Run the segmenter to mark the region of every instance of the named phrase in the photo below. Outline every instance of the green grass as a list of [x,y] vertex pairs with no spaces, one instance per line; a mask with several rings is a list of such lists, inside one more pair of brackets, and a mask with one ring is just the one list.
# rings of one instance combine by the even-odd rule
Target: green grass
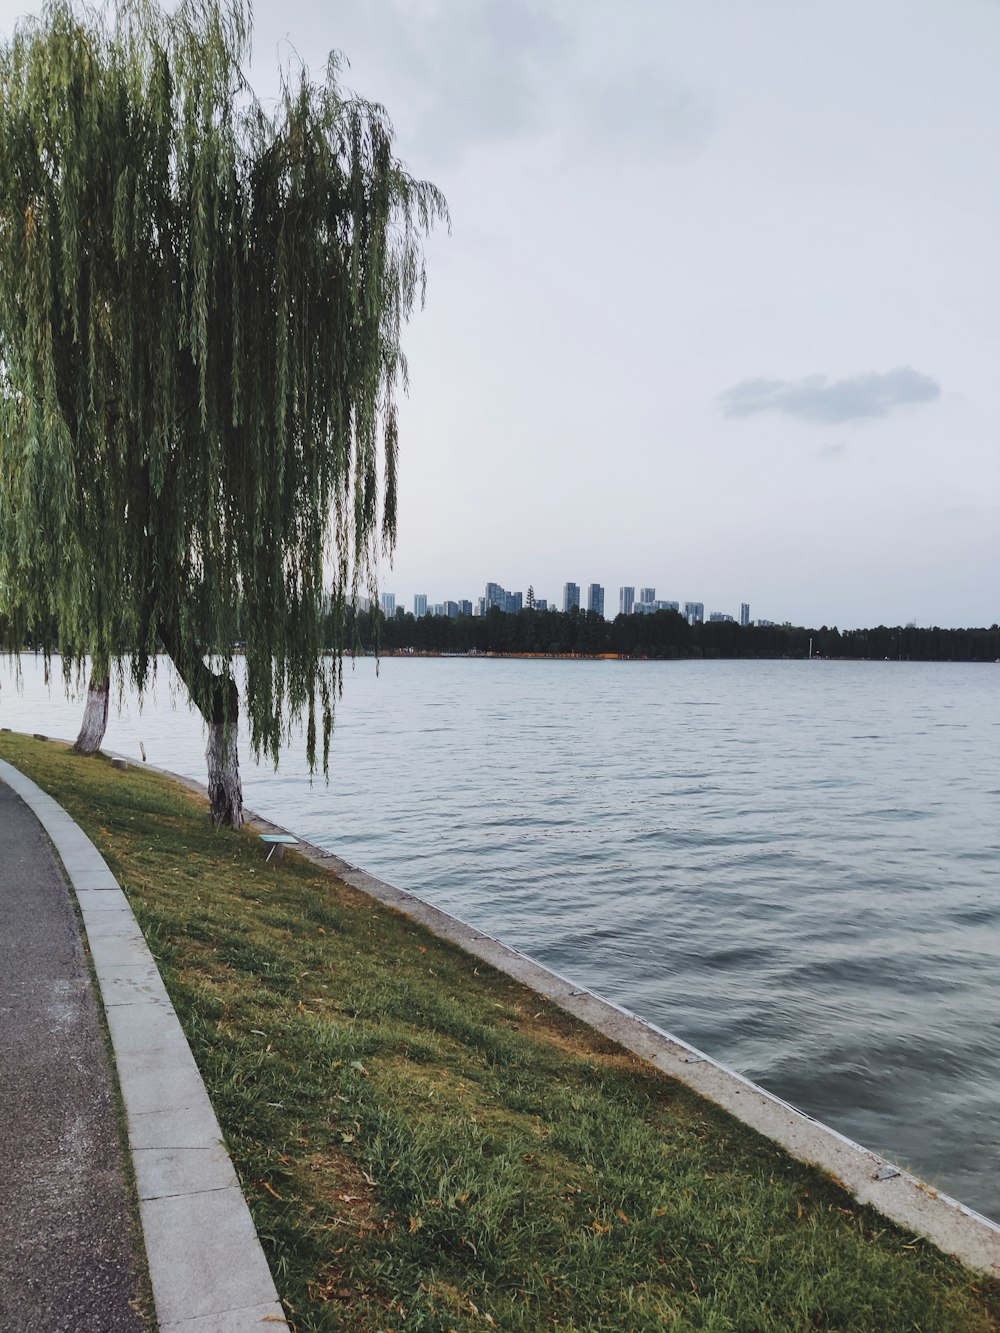
[[0,751],[66,807],[98,845],[126,891],[158,962],[210,1092],[285,1305],[297,1330],[511,1330],[832,1330],[941,1333],[1000,1329],[1000,1285],[977,1276],[857,1202],[831,1181],[514,982],[294,855],[265,866],[252,833],[216,832],[197,796],[146,770],[115,771],[102,759],[82,759],[56,745],[2,734]]

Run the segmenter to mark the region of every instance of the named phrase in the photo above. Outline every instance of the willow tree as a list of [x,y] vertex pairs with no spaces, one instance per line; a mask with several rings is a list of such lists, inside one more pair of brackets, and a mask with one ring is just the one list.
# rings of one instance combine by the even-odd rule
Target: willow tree
[[88,653],[145,691],[154,677],[157,651],[166,650],[208,725],[209,791],[215,821],[241,824],[234,644],[245,645],[245,706],[252,746],[276,759],[294,724],[304,720],[308,762],[327,766],[333,709],[342,679],[341,650],[325,655],[322,629],[332,601],[334,624],[344,627],[346,606],[362,589],[374,594],[377,561],[396,539],[397,391],[406,378],[399,334],[424,284],[422,238],[447,212],[439,191],[408,176],[394,155],[391,125],[381,107],[341,94],[335,58],[320,82],[287,73],[270,111],[256,97],[242,74],[250,48],[249,12],[238,3],[187,0],[170,16],[144,0],[122,0],[111,17],[59,1],[18,26],[0,53],[0,600],[15,635],[27,625],[56,626],[65,669],[79,672]]

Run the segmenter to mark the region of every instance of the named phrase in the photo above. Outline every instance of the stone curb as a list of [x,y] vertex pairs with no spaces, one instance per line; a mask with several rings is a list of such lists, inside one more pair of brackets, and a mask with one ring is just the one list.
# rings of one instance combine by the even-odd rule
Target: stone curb
[[123,1100],[139,1198],[139,1207],[157,1320],[161,1333],[242,1333],[250,1328],[287,1326],[274,1283],[203,1082],[152,957],[125,896],[95,846],[58,803],[6,761],[0,760],[0,777],[30,807],[56,849],[79,904],[108,1025]]

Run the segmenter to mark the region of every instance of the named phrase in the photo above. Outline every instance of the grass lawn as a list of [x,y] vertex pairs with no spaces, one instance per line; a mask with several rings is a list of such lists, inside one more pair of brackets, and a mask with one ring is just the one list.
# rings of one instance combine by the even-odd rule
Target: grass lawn
[[206,1082],[293,1327],[297,1330],[456,1330],[843,1330],[888,1333],[1000,1329],[1000,1285],[975,1275],[855,1201],[834,1183],[517,984],[294,855],[265,866],[254,833],[216,832],[199,797],[153,772],[77,757],[61,746],[3,733],[0,752],[58,800],[94,840],[124,888],[150,944]]

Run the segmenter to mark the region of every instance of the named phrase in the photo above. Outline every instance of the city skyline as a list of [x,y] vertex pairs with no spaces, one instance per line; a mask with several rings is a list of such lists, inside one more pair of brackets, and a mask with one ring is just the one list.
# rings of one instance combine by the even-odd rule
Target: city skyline
[[[427,615],[482,615],[493,607],[508,613],[516,613],[523,609],[562,610],[564,614],[574,609],[597,613],[608,620],[615,616],[605,614],[606,588],[595,581],[587,585],[584,601],[580,585],[572,581],[564,582],[561,604],[535,594],[534,584],[529,584],[527,591],[508,589],[496,581],[486,581],[484,594],[476,599],[451,598],[436,602],[425,591],[412,595],[412,614],[417,618]],[[656,598],[656,585],[645,585],[640,588],[640,597],[636,599],[634,585],[622,585],[618,591],[619,614],[649,614],[662,610],[676,611],[693,623],[703,623],[706,618],[705,603],[700,601]],[[738,615],[717,608],[708,612],[708,619],[715,621],[738,620],[741,625],[751,624],[749,603],[740,601]],[[383,614],[388,616],[407,610],[405,599],[397,599],[395,592],[383,590],[380,595],[380,604]],[[759,623],[772,624],[777,622],[767,620]],[[368,605],[365,597],[361,605]]]
[[[525,592],[507,589],[497,582],[488,581],[484,595],[474,599],[447,599],[442,602],[432,602],[427,594],[414,594],[411,614],[416,618],[424,616],[482,616],[493,606],[508,614],[527,609],[546,611],[595,611],[605,620],[614,621],[614,613],[604,613],[606,589],[593,581],[587,586],[586,605],[577,598],[567,607],[567,593],[573,588],[578,595],[581,589],[571,581],[564,584],[562,606],[536,595],[532,584]],[[636,598],[634,585],[621,585],[618,590],[619,614],[650,614],[660,610],[674,611],[693,624],[732,622],[742,626],[798,628],[849,632],[859,629],[877,629],[879,625],[840,626],[820,620],[795,621],[762,617],[751,618],[750,603],[741,600],[736,613],[715,608],[706,610],[705,602],[655,598],[656,588],[650,585],[640,587],[641,598]],[[912,619],[904,622],[879,622],[882,628],[929,629],[989,629],[993,626],[922,626]],[[380,593],[380,603],[383,614],[407,613],[407,607],[390,592]],[[370,610],[370,598],[361,595],[357,604],[365,611]]]
[[[609,621],[617,614],[632,614],[634,610],[671,609],[688,618],[694,608],[701,608],[695,613],[703,622],[712,619],[731,619],[738,624],[824,626],[846,630],[888,625],[952,628],[988,628],[998,622],[996,617],[978,626],[924,619],[911,615],[896,619],[865,622],[858,620],[840,622],[820,615],[795,619],[784,613],[781,607],[767,607],[768,615],[751,615],[754,598],[722,596],[716,598],[654,597],[655,607],[644,605],[640,593],[657,592],[658,585],[620,585],[616,588],[595,582],[585,584],[563,580],[557,596],[544,598],[530,582],[525,590],[508,589],[498,582],[486,580],[486,595],[440,598],[424,591],[399,594],[392,590],[380,590],[381,597],[392,596],[394,608],[416,615],[447,614],[446,605],[457,605],[456,614],[478,615],[478,602],[490,603],[490,588],[516,600],[511,604],[498,603],[501,610],[516,611],[536,605],[543,610],[564,610],[567,586],[575,587],[578,600],[575,604],[581,611],[595,609]],[[590,598],[598,591],[602,601],[599,609],[592,606]],[[418,612],[416,604],[422,602],[424,608]]]
[[[1000,622],[1000,597],[985,619],[974,621],[947,615],[937,617],[921,612],[920,606],[903,608],[898,615],[869,619],[857,613],[838,618],[817,605],[812,615],[808,610],[809,599],[805,599],[806,614],[795,615],[780,603],[766,603],[745,589],[734,592],[725,587],[711,595],[698,595],[697,599],[705,609],[705,619],[714,611],[724,611],[740,623],[751,623],[742,619],[745,607],[766,605],[767,623],[839,627],[843,630],[889,625],[953,628],[989,627]],[[634,602],[638,603],[645,586],[660,590],[661,584],[595,582],[589,579],[575,581],[581,610],[589,609],[588,600],[590,589],[596,586],[604,591],[604,605],[600,613],[611,621],[620,610],[620,590],[631,586]],[[415,597],[425,594],[429,607],[446,599],[426,590],[432,586],[428,581],[404,583],[393,578],[393,571],[389,571],[390,582],[383,581],[380,591],[389,590],[395,594],[396,605],[412,613]],[[567,579],[556,576],[548,581],[531,578],[523,580],[523,596],[530,587],[549,609],[563,610]],[[442,584],[452,590],[447,595],[454,601],[454,586],[461,581],[466,590],[484,586],[490,580],[456,579],[446,575]],[[656,600],[677,602],[682,613],[685,602],[692,601],[676,584],[672,584],[669,598],[658,596]],[[519,580],[509,579],[512,591]],[[475,593],[471,600],[473,605],[481,594]]]
[[[610,622],[617,615],[657,609],[674,610],[686,618],[693,614],[702,622],[712,620],[731,620],[743,626],[795,625],[815,628],[826,627],[844,630],[873,628],[878,625],[932,628],[989,628],[998,622],[994,619],[980,626],[948,624],[913,617],[865,623],[857,622],[839,624],[832,619],[815,616],[794,620],[782,613],[780,608],[769,608],[769,616],[751,616],[752,601],[722,597],[716,599],[652,598],[654,605],[644,604],[638,593],[656,593],[658,585],[621,585],[616,589],[593,581],[585,585],[564,581],[559,597],[542,598],[531,582],[525,590],[508,589],[497,581],[486,581],[486,594],[468,598],[436,598],[425,592],[400,596],[389,590],[381,590],[382,601],[391,596],[393,608],[418,616],[440,614],[480,614],[480,603],[498,605],[501,610],[514,612],[535,607],[542,610],[565,610],[566,587],[573,586],[578,594],[577,608],[582,611],[595,610]],[[491,588],[500,594],[500,600],[490,600]],[[600,599],[599,607],[592,604],[595,597]],[[368,598],[362,598],[362,604],[367,606]]]

